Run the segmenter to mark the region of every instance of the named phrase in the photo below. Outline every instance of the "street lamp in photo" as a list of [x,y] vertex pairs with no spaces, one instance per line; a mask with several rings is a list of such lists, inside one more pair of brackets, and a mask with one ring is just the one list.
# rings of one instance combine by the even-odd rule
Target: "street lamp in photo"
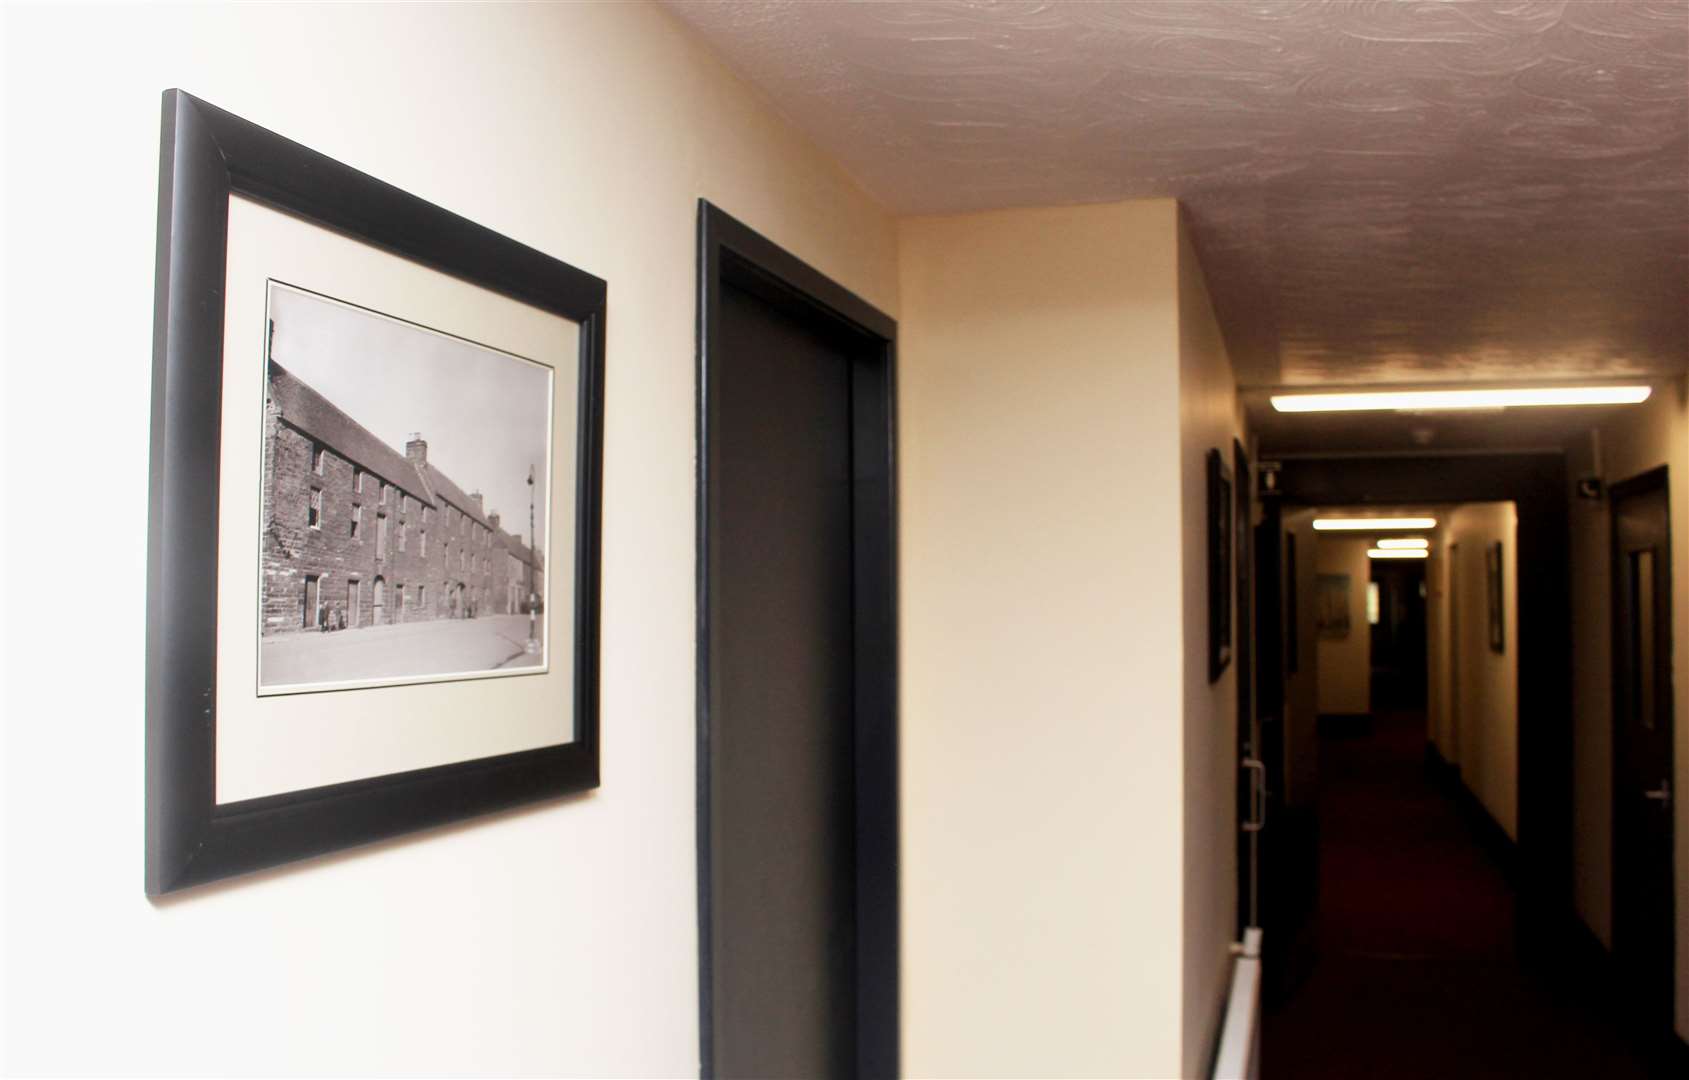
[[535,546],[535,470],[532,464],[527,479],[530,495],[530,542],[527,562],[529,591],[528,600],[530,620],[529,633],[525,648],[527,654],[537,654],[540,648],[537,633],[537,604],[538,600],[535,584],[534,564],[537,556]]

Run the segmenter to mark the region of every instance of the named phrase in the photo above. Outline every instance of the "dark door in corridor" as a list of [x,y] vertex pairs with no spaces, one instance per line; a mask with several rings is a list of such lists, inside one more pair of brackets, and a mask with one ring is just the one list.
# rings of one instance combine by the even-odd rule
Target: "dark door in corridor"
[[1676,795],[1670,787],[1674,714],[1671,663],[1671,568],[1666,472],[1663,468],[1612,488],[1614,741],[1613,756],[1613,952],[1632,1005],[1650,1026],[1669,1031],[1673,1010],[1673,965],[1675,953],[1672,800]]
[[854,1072],[855,926],[851,701],[854,663],[851,628],[849,364],[838,343],[740,289],[729,288],[721,304],[727,350],[717,376],[712,542],[714,689],[713,869],[718,890],[715,965],[718,1075],[846,1076]]
[[[700,903],[703,1051],[705,1074],[726,1077],[837,1077],[896,1074],[895,736],[892,673],[889,342],[827,307],[790,279],[814,273],[724,216],[712,219],[706,207],[701,482]],[[729,249],[713,225],[753,249],[756,263]]]
[[1374,709],[1425,708],[1427,695],[1427,624],[1425,562],[1418,560],[1375,560],[1370,567],[1370,586],[1375,592],[1369,600],[1369,618],[1377,617],[1370,627],[1371,696]]
[[[1264,826],[1269,785],[1267,768],[1262,759],[1261,733],[1255,705],[1255,655],[1257,640],[1253,567],[1257,539],[1253,521],[1252,465],[1242,443],[1234,439],[1232,450],[1233,482],[1233,572],[1235,579],[1235,611],[1232,650],[1236,679],[1237,759],[1242,766],[1237,781],[1238,848],[1237,853],[1238,906],[1237,933],[1261,925],[1259,887],[1262,846],[1259,835]],[[1265,557],[1276,567],[1277,545]]]

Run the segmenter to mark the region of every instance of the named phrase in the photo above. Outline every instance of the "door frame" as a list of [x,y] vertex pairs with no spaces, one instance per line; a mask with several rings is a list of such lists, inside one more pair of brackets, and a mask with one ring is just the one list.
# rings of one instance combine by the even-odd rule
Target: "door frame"
[[701,1073],[714,1077],[711,806],[713,724],[709,520],[714,374],[721,348],[721,293],[730,286],[747,290],[778,308],[828,320],[864,339],[865,358],[853,364],[851,379],[855,766],[857,961],[857,1063],[860,1076],[899,1076],[899,976],[897,626],[895,403],[896,323],[890,317],[702,198],[697,220],[696,434],[696,792]]
[[1445,550],[1447,561],[1446,610],[1450,628],[1448,639],[1449,657],[1449,693],[1448,734],[1450,743],[1445,761],[1454,776],[1459,777],[1463,759],[1462,746],[1462,681],[1464,673],[1460,658],[1462,650],[1459,638],[1463,628],[1460,595],[1461,577],[1459,559],[1462,545],[1452,541]]
[[1259,881],[1262,817],[1268,786],[1256,698],[1258,690],[1256,677],[1258,633],[1256,591],[1260,586],[1255,571],[1258,542],[1254,525],[1255,492],[1251,459],[1242,441],[1232,438],[1231,463],[1233,471],[1232,588],[1234,607],[1232,649],[1236,701],[1234,745],[1239,768],[1236,780],[1237,854],[1239,866],[1237,928],[1240,941],[1246,929],[1260,926]]
[[[1620,656],[1626,632],[1618,617],[1619,591],[1622,581],[1618,505],[1621,499],[1658,491],[1665,502],[1664,593],[1676,605],[1672,591],[1675,572],[1670,511],[1669,466],[1662,465],[1610,485],[1607,492],[1609,585],[1608,605],[1611,640],[1611,657],[1609,676],[1611,757],[1609,774],[1610,858],[1608,885],[1615,928],[1621,914],[1618,908],[1621,842],[1620,783],[1624,765],[1621,738]],[[1644,1007],[1657,1008],[1670,1030],[1676,1007],[1675,963],[1671,963],[1663,985],[1665,1002],[1646,1002]],[[1672,777],[1677,731],[1674,687],[1668,686],[1661,691],[1673,711],[1668,750],[1668,778]],[[1667,804],[1668,825],[1673,841],[1666,846],[1670,865],[1669,881],[1676,886],[1675,806]],[[1666,956],[1675,958],[1677,930],[1675,916],[1667,921]],[[1659,988],[1622,985],[1619,991],[1625,995],[1647,995]],[[1676,637],[1669,609],[1664,624],[1668,641]],[[1670,649],[1664,655],[1664,666],[1669,673],[1673,667]],[[1616,956],[1619,935],[1614,933],[1614,943]],[[1675,912],[1675,891],[1670,898]],[[1684,793],[1673,792],[1674,800]]]

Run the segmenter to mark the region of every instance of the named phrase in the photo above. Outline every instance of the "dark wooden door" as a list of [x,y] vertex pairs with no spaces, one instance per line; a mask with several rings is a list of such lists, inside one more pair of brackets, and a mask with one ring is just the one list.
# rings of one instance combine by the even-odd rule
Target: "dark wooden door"
[[[1283,814],[1282,795],[1286,788],[1285,728],[1284,723],[1287,656],[1286,643],[1295,633],[1287,612],[1285,564],[1295,557],[1286,544],[1281,507],[1276,501],[1264,501],[1261,523],[1254,528],[1254,563],[1260,570],[1255,576],[1252,652],[1255,660],[1255,688],[1254,725],[1248,728],[1240,715],[1240,731],[1253,731],[1253,758],[1261,763],[1251,792],[1247,783],[1240,790],[1240,854],[1240,923],[1270,929],[1268,949],[1276,949],[1285,912],[1284,897],[1291,887],[1287,865],[1280,863],[1277,839]],[[1240,738],[1240,754],[1247,743]]]
[[1369,650],[1372,673],[1372,703],[1374,710],[1423,710],[1427,703],[1428,679],[1426,577],[1424,560],[1382,560],[1371,563],[1370,584],[1378,589],[1378,622],[1371,627]]
[[710,555],[714,715],[711,837],[715,893],[714,957],[715,1069],[721,1077],[843,1077],[855,1074],[855,883],[852,699],[853,683],[850,342],[824,323],[787,311],[731,285],[720,298],[720,353],[715,366]]
[[1613,947],[1626,992],[1633,996],[1633,1008],[1652,1026],[1668,1031],[1673,1017],[1673,966],[1675,953],[1672,801],[1679,794],[1671,790],[1673,722],[1670,537],[1665,469],[1661,469],[1612,489],[1614,738],[1613,753]]
[[1256,833],[1259,924],[1262,930],[1264,993],[1270,1006],[1286,1000],[1312,969],[1318,957],[1313,919],[1319,894],[1319,837],[1314,799],[1305,791],[1297,802],[1288,802],[1292,768],[1289,726],[1291,703],[1288,698],[1292,678],[1315,659],[1302,655],[1299,637],[1303,614],[1297,602],[1299,584],[1297,534],[1284,523],[1288,509],[1278,497],[1262,499],[1261,522],[1256,528],[1255,653],[1258,747],[1265,787],[1261,827]]

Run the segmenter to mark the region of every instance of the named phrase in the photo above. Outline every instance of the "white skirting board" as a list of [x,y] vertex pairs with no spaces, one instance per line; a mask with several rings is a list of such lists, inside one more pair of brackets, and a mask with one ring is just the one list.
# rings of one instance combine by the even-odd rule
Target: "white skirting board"
[[1230,990],[1218,1049],[1212,1074],[1213,1080],[1256,1080],[1259,1074],[1261,970],[1260,950],[1262,933],[1260,927],[1247,928],[1234,961]]

